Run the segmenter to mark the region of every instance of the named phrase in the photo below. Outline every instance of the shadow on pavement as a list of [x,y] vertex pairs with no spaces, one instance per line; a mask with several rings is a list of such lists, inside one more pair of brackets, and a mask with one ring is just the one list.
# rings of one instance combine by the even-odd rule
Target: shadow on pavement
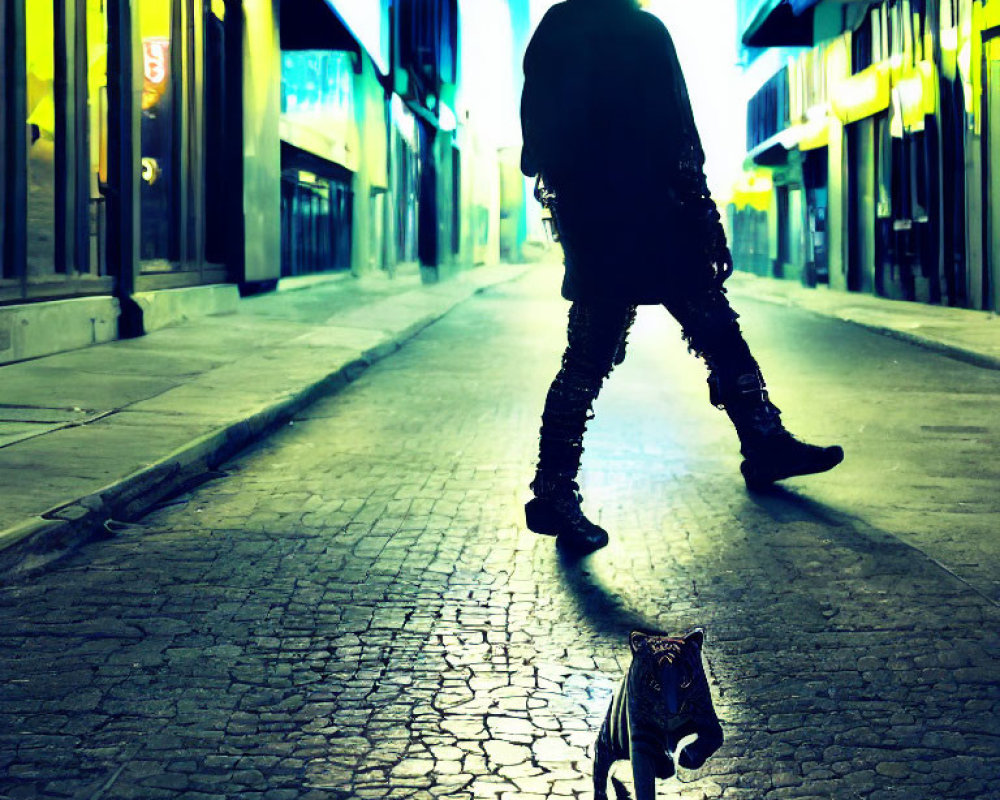
[[578,556],[556,549],[558,575],[581,616],[599,633],[624,638],[633,630],[656,632],[658,628],[654,621],[625,607],[622,599],[613,587],[608,587],[603,580],[588,567],[589,558]]

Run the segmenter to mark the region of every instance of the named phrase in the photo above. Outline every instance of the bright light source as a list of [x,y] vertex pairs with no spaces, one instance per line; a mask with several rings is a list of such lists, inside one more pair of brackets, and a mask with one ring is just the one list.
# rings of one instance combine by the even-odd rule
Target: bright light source
[[497,146],[519,143],[520,139],[518,104],[513,73],[517,62],[514,52],[510,10],[506,0],[461,0],[460,12],[462,64],[461,109],[469,113],[479,132],[493,137]]

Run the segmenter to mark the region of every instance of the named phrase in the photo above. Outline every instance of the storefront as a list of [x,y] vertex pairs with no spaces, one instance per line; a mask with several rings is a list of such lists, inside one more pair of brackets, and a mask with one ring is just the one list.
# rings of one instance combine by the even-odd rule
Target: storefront
[[[159,311],[143,319],[143,308],[157,301],[156,293],[171,289],[230,285],[267,278],[279,259],[258,241],[267,238],[266,226],[246,240],[243,219],[256,209],[243,203],[246,180],[266,190],[253,192],[276,227],[279,197],[277,132],[245,131],[244,119],[269,119],[262,111],[278,102],[277,72],[268,60],[278,55],[274,1],[176,0],[9,0],[3,4],[0,50],[5,71],[0,109],[0,155],[3,178],[0,195],[0,310],[9,324],[14,308],[29,304],[28,314],[41,314],[39,303],[59,302],[65,333],[58,349],[142,332],[170,320]],[[30,343],[12,343],[0,334],[0,362],[42,353]],[[249,266],[246,256],[249,244],[261,252]],[[244,56],[244,47],[254,53],[253,65]],[[100,318],[100,337],[93,332],[95,318]],[[90,304],[65,302],[92,297]]]
[[0,274],[0,303],[60,297],[111,293],[113,286],[106,259],[107,128],[108,124],[107,68],[108,30],[104,3],[94,0],[73,4],[39,0],[6,3],[0,45],[6,69],[0,112],[2,123],[0,155],[3,178],[0,206],[0,240],[2,244],[2,270]]
[[282,277],[351,268],[352,238],[354,200],[352,186],[360,161],[360,138],[354,90],[355,66],[360,55],[357,51],[317,50],[284,51],[282,55],[281,93],[282,239]]

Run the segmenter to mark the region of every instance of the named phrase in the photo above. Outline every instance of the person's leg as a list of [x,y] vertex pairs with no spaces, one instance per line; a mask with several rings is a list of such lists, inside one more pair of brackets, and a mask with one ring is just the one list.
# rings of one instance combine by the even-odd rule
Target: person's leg
[[561,367],[548,392],[542,417],[538,468],[531,488],[536,497],[526,505],[527,525],[535,532],[559,537],[560,544],[578,551],[588,552],[604,546],[608,539],[606,532],[586,519],[580,508],[581,499],[576,481],[583,452],[583,439],[587,424],[592,417],[592,407],[606,378],[624,356],[624,341],[635,315],[635,307],[619,304],[596,304],[574,303],[569,312],[568,341]]
[[738,433],[744,458],[741,469],[749,488],[761,488],[784,478],[827,471],[843,461],[843,451],[839,446],[819,447],[798,441],[782,425],[779,410],[770,400],[762,374],[739,328],[737,316],[722,289],[713,289],[667,303],[667,308],[681,324],[691,350],[704,359],[710,371],[709,382],[711,403],[726,410]]

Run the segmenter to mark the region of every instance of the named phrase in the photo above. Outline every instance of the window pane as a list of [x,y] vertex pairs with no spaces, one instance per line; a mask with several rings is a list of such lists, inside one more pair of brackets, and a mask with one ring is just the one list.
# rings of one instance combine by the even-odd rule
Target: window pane
[[173,102],[174,96],[171,49],[172,15],[173,0],[142,0],[139,5],[139,24],[142,48],[142,74],[136,78],[142,84],[141,107],[141,167],[142,175],[140,192],[141,212],[140,255],[143,261],[152,262],[143,265],[144,271],[170,269],[170,262],[176,259],[177,206],[174,189],[177,177],[174,136],[175,131]]
[[54,92],[54,25],[52,0],[26,0],[27,127],[27,272],[29,279],[44,279],[52,276],[55,270],[55,199],[56,177],[55,165],[56,131]]
[[105,243],[106,219],[103,189],[107,181],[108,126],[107,83],[107,23],[105,7],[106,0],[87,0],[87,39],[88,85],[87,100],[89,152],[89,238],[90,246],[89,259],[90,271],[95,274],[105,274]]

